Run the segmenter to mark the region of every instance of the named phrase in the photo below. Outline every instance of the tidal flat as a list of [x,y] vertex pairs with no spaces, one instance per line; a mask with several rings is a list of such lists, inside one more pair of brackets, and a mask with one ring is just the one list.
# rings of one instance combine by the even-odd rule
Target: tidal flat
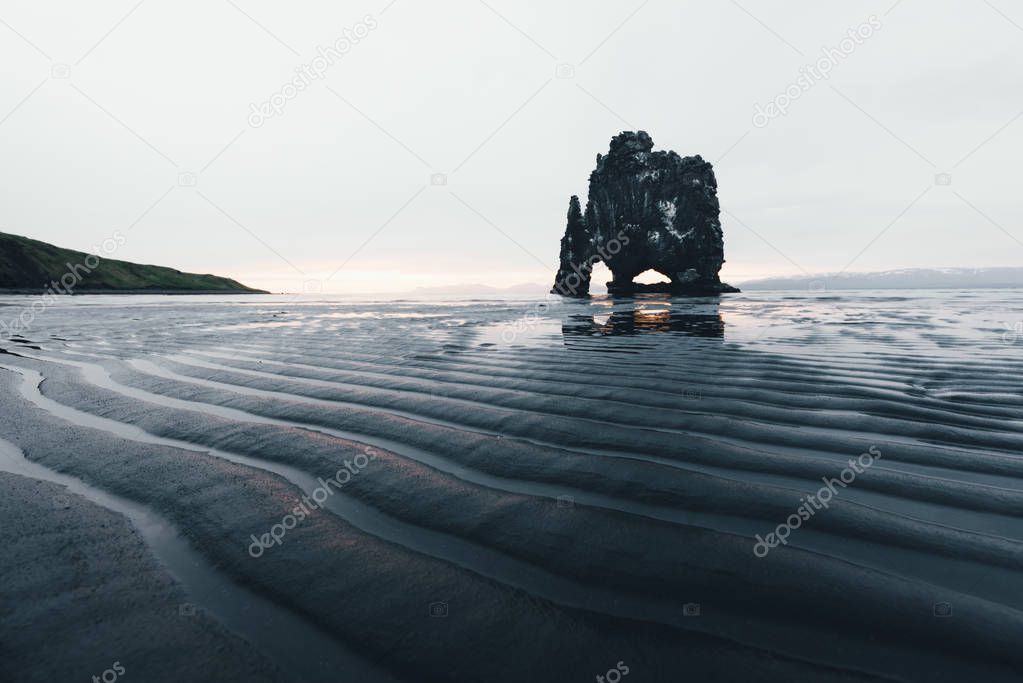
[[[89,680],[119,666],[131,680],[318,681],[631,681],[1012,681],[1023,668],[1023,314],[1019,291],[758,292],[718,297],[366,299],[304,296],[64,297],[0,340],[0,541],[0,680]],[[2,296],[0,320],[14,321],[32,306],[32,296]]]

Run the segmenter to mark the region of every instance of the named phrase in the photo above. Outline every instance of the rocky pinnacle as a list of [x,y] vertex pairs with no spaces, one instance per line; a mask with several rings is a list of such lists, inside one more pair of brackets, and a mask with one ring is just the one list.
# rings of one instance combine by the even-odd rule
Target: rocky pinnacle
[[[653,141],[645,131],[622,133],[612,138],[607,155],[597,155],[595,170],[590,174],[587,207],[582,212],[578,196],[571,197],[565,233],[561,241],[560,265],[552,293],[582,297],[588,294],[593,264],[603,261],[614,275],[607,289],[611,294],[629,294],[646,291],[685,294],[713,294],[739,291],[719,280],[719,272],[724,261],[722,232],[716,180],[712,165],[699,156],[683,157],[672,151],[653,151]],[[633,278],[651,268],[669,279],[657,285],[634,284]]]

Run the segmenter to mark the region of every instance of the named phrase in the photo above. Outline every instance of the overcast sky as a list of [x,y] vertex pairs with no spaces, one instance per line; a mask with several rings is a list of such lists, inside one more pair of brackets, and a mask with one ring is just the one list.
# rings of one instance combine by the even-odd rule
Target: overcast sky
[[[736,282],[763,275],[947,266],[1018,266],[1023,260],[1020,152],[1023,148],[1023,7],[1006,0],[896,0],[830,3],[808,0],[671,1],[456,0],[281,3],[268,0],[125,0],[83,3],[1,0],[0,16],[0,230],[87,251],[118,230],[128,238],[115,257],[231,276],[276,291],[301,291],[307,281],[327,280],[326,292],[400,291],[420,285],[484,282],[497,286],[552,281],[569,195],[583,194],[596,156],[620,130],[646,129],[658,148],[702,155],[716,166],[725,235],[725,280]],[[785,115],[753,117],[764,107],[793,86]],[[316,51],[347,37],[351,39],[325,68]],[[805,71],[824,56],[831,49],[829,78]],[[273,98],[280,107],[269,116],[254,116],[251,108]],[[283,88],[298,77],[310,83],[303,91]],[[870,36],[843,43],[852,28]],[[433,174],[446,174],[446,185],[432,184]]]

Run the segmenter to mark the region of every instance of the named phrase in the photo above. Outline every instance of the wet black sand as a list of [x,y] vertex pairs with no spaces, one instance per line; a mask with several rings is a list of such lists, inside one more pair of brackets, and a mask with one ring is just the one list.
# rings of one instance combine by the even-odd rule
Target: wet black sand
[[[38,466],[36,480],[66,475],[162,520],[178,544],[135,533],[124,513],[75,496],[75,525],[61,524],[69,510],[41,505],[33,516],[5,515],[5,532],[19,538],[28,553],[46,552],[48,542],[118,548],[132,560],[101,563],[104,574],[87,580],[95,596],[110,595],[112,577],[151,577],[132,590],[158,594],[151,607],[193,603],[202,618],[162,620],[144,610],[91,607],[109,626],[94,637],[58,612],[32,611],[32,597],[59,593],[70,570],[58,563],[23,591],[6,595],[0,633],[26,632],[0,642],[25,654],[61,642],[94,656],[133,636],[164,633],[151,661],[186,661],[192,637],[214,652],[194,665],[212,680],[589,680],[624,661],[631,680],[1014,680],[1023,628],[1023,491],[1023,394],[1014,378],[1022,359],[996,328],[1004,300],[961,301],[953,294],[830,297],[561,303],[532,324],[515,326],[535,305],[529,302],[301,303],[258,297],[244,303],[160,299],[79,305],[52,312],[0,359],[0,438],[7,442],[6,472],[22,457]],[[853,458],[873,447],[884,455],[765,559],[754,556],[755,534],[768,534]],[[249,547],[347,463],[352,476],[315,511],[254,558]],[[7,476],[0,483],[8,500],[23,500],[26,486],[54,487]],[[47,672],[21,654],[4,664],[29,677]],[[91,676],[83,654],[60,671]],[[143,644],[121,648],[148,662]],[[0,571],[26,572],[24,563],[5,563]],[[363,468],[349,465],[368,451],[374,456]],[[97,532],[94,517],[117,520]]]

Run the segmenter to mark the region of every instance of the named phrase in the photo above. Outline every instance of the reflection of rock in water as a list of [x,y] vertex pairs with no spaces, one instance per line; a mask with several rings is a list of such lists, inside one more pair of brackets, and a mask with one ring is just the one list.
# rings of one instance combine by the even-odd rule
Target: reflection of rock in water
[[665,310],[651,311],[639,309],[625,311],[615,311],[605,319],[601,316],[570,316],[563,324],[563,333],[566,337],[575,336],[594,336],[637,335],[643,333],[679,333],[690,336],[712,338],[723,338],[725,324],[720,314],[696,314]]

